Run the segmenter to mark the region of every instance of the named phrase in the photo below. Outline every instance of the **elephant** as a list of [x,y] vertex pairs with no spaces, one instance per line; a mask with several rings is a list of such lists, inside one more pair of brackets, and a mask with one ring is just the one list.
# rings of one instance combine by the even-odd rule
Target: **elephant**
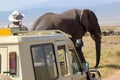
[[[98,23],[98,20],[95,14],[92,10],[88,9],[82,9],[84,10],[76,9],[70,9],[72,10],[68,10],[62,13],[57,14],[55,13],[51,13],[51,12],[43,14],[43,15],[36,20],[33,24],[33,25],[30,30],[34,31],[35,30],[60,30],[71,35],[72,37],[71,39],[73,42],[75,44],[77,40],[81,40],[81,43],[83,43],[83,40],[82,39],[86,32],[89,32],[92,38],[95,42],[96,52],[96,63],[94,67],[98,67],[99,63],[100,63],[101,47],[101,31],[100,27]],[[81,58],[82,62],[86,62],[85,57],[84,59],[84,55],[82,51],[82,47],[79,47],[79,49],[76,45],[76,48],[78,52],[79,57]]]

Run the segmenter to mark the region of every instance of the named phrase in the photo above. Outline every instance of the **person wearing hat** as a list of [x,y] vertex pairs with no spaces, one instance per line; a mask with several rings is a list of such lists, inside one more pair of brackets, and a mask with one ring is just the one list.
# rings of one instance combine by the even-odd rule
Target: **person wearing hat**
[[28,28],[23,25],[22,24],[22,19],[24,18],[24,14],[22,14],[18,11],[13,11],[12,14],[10,14],[8,18],[9,20],[9,21],[13,22],[11,23],[4,27],[20,30],[18,31],[28,31]]

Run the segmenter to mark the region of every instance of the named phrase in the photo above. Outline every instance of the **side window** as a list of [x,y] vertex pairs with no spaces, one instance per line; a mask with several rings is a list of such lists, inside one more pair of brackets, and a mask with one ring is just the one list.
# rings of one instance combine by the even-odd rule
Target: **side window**
[[72,69],[72,73],[75,74],[79,72],[80,72],[80,67],[78,63],[77,56],[76,58],[75,52],[72,48],[70,51],[69,49],[69,57],[70,65]]
[[40,45],[32,46],[31,48],[33,60],[34,66],[34,68],[36,80],[51,80],[55,79],[58,75],[57,69],[55,56],[53,46],[52,44],[42,44],[44,45]]
[[60,65],[62,76],[66,75],[67,73],[68,75],[68,70],[66,56],[66,52],[65,45],[61,45],[63,46],[58,46],[58,57]]

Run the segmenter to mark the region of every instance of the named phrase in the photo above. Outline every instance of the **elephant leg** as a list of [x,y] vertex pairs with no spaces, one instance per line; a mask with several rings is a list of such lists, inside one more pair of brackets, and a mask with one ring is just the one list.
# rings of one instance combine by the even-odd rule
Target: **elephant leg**
[[82,51],[83,43],[82,39],[77,39],[75,43],[75,46],[79,57],[83,64],[83,62],[86,62],[84,55]]

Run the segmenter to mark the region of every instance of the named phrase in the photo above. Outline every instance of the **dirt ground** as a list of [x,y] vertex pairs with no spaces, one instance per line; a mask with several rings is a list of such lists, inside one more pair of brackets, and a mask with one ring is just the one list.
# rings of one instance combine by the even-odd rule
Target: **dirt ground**
[[117,72],[113,75],[109,77],[101,79],[104,80],[120,80],[120,70],[117,70],[119,71],[115,71]]

